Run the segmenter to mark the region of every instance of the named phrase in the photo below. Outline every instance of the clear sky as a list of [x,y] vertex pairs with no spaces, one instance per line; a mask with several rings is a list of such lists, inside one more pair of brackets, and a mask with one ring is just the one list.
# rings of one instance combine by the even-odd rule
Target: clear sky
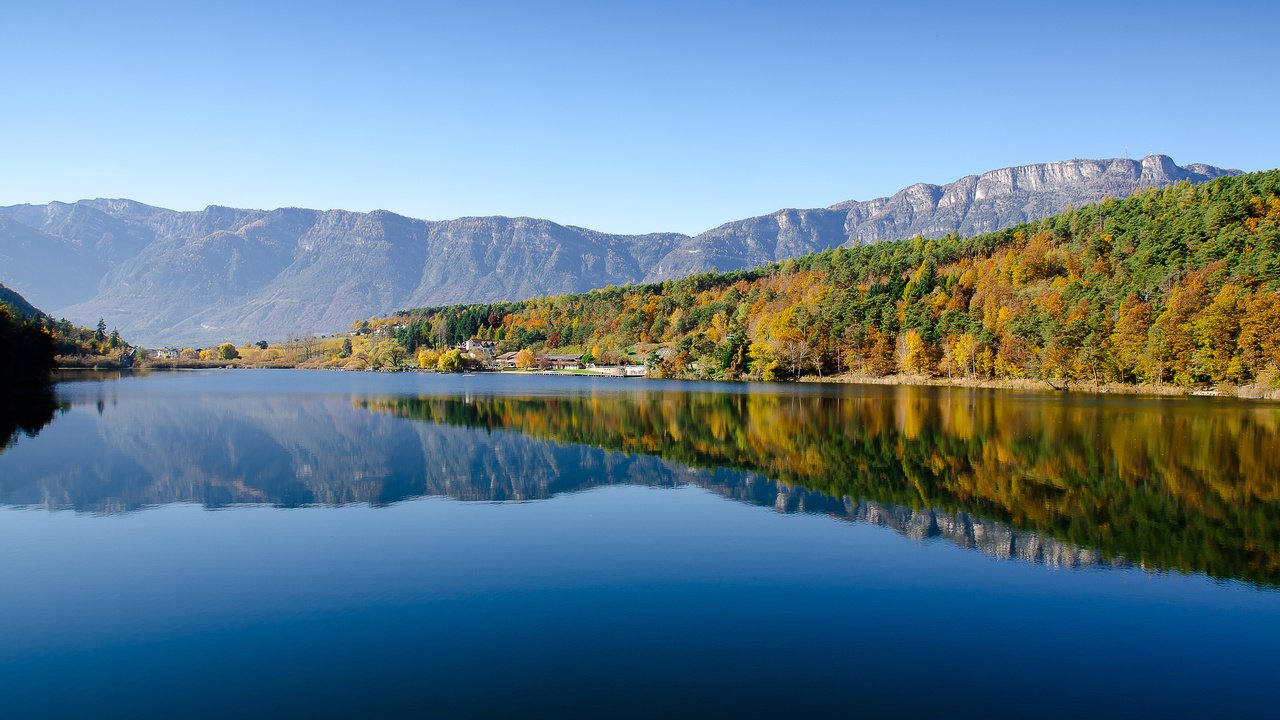
[[121,196],[170,208],[295,206],[392,211],[433,220],[484,214],[529,215],[613,232],[702,231],[720,223],[785,207],[813,207],[888,194],[914,182],[943,182],[998,167],[1071,158],[1166,153],[1179,163],[1200,162],[1249,170],[1280,167],[1280,83],[1276,69],[1280,2],[1043,3],[661,2],[507,3],[58,3],[17,1],[0,7],[0,66],[5,69],[0,105],[0,205]]

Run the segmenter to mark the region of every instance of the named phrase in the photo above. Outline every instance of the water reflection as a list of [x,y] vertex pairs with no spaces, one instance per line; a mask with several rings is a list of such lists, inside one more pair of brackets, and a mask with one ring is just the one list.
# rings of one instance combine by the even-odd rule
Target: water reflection
[[[0,503],[97,512],[122,512],[164,503],[195,502],[213,508],[253,502],[285,506],[354,503],[384,504],[426,495],[485,501],[530,500],[607,485],[630,484],[666,487],[693,484],[733,500],[790,512],[814,512],[887,527],[914,538],[939,538],[998,556],[1062,566],[1142,566],[1280,585],[1280,445],[1280,410],[1261,405],[1052,398],[954,390],[874,389],[861,391],[729,393],[647,390],[514,397],[501,394],[418,396],[223,395],[189,396],[74,395],[73,406],[36,441],[19,441],[0,458]],[[33,433],[54,416],[53,399],[35,409],[6,405],[4,424]]]
[[875,501],[901,507],[975,516],[1098,552],[1101,558],[1273,584],[1280,580],[1280,462],[1280,408],[1244,403],[1180,402],[1130,398],[1058,398],[1049,396],[903,388],[849,395],[750,393],[645,392],[582,398],[395,398],[365,402],[370,409],[431,422],[491,429],[512,429],[533,437],[661,456],[692,466],[746,469],[828,497]]
[[0,452],[14,444],[20,435],[33,437],[54,419],[54,413],[59,407],[51,391],[39,391],[28,393],[13,394],[0,391]]

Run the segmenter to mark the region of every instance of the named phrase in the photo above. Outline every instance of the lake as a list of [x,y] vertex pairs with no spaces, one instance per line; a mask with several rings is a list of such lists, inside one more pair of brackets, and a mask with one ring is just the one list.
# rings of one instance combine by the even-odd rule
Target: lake
[[1260,716],[1274,711],[1280,630],[1280,406],[1225,399],[1071,395],[949,388],[703,384],[607,378],[235,370],[163,373],[60,383],[49,397],[7,402],[0,416],[0,677],[5,717],[314,717],[362,715],[465,717],[1109,716]]

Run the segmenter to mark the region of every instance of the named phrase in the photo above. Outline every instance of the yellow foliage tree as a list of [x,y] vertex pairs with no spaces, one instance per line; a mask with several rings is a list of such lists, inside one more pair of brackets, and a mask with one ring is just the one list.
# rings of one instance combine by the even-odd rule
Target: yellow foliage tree
[[901,360],[901,369],[907,373],[927,373],[929,369],[929,360],[925,343],[919,331],[911,328],[904,336],[904,350]]
[[463,365],[461,351],[456,349],[452,349],[440,354],[437,365],[440,372],[457,372],[461,370]]
[[951,342],[951,354],[954,364],[968,377],[973,377],[976,372],[974,365],[977,347],[976,339],[970,334],[966,333],[954,337]]
[[416,360],[417,366],[421,369],[437,369],[440,353],[424,346],[419,348],[416,354]]

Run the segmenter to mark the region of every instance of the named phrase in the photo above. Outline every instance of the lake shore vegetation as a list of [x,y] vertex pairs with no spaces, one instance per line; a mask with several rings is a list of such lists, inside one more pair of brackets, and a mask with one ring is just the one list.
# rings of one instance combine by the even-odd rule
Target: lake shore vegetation
[[1081,208],[999,232],[967,238],[914,239],[830,250],[747,271],[702,274],[658,284],[606,288],[590,292],[512,302],[421,308],[361,323],[387,332],[411,355],[421,347],[447,348],[473,337],[494,342],[496,351],[579,352],[596,359],[636,358],[648,364],[657,376],[712,379],[887,378],[923,377],[931,381],[1012,383],[1031,381],[1056,387],[1251,388],[1267,394],[1280,383],[1280,251],[1280,170],[1219,179],[1200,185],[1182,184]]

